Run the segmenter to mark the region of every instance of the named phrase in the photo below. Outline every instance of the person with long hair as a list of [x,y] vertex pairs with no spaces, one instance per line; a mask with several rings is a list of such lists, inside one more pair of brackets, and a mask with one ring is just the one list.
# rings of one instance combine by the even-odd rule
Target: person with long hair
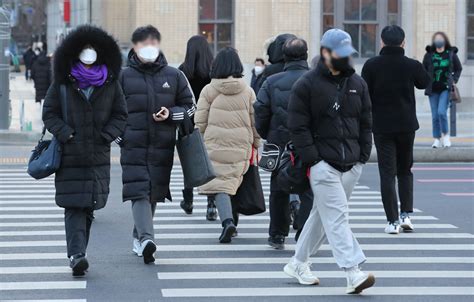
[[198,103],[195,118],[196,125],[203,136],[208,153],[217,177],[199,188],[199,194],[215,196],[215,201],[223,228],[219,239],[220,243],[230,243],[235,233],[238,216],[232,211],[231,196],[235,195],[242,182],[244,174],[249,170],[252,154],[256,154],[256,149],[260,144],[260,138],[255,128],[254,111],[253,104],[256,98],[254,91],[243,79],[243,67],[236,50],[230,47],[226,47],[219,52],[214,61],[211,68],[211,83],[202,90]]
[[443,32],[437,32],[433,34],[431,45],[426,46],[426,53],[423,60],[423,66],[431,77],[432,81],[425,91],[425,95],[429,96],[432,118],[432,131],[434,140],[432,148],[447,147],[451,146],[449,131],[448,118],[447,112],[450,104],[449,96],[454,84],[458,82],[462,71],[462,66],[457,54],[458,48],[451,45],[448,36]]
[[[127,119],[127,111],[124,96],[118,80],[122,60],[120,50],[113,37],[101,29],[90,25],[83,25],[70,32],[55,52],[54,80],[45,97],[42,117],[46,127],[62,145],[61,165],[55,176],[56,204],[64,209],[67,251],[73,276],[83,276],[89,267],[86,253],[94,211],[105,207],[108,198],[110,178],[110,144],[123,133]],[[65,94],[66,109],[62,107],[62,90]]]
[[[211,82],[210,73],[211,66],[213,59],[213,55],[206,38],[200,35],[195,35],[188,40],[186,53],[184,62],[178,67],[184,74],[189,81],[195,97],[198,99],[201,92],[204,87]],[[183,193],[183,199],[180,204],[181,208],[185,211],[186,214],[192,214],[193,210],[193,188],[184,188]],[[206,220],[213,221],[217,219],[217,210],[213,198],[209,195],[206,216]]]

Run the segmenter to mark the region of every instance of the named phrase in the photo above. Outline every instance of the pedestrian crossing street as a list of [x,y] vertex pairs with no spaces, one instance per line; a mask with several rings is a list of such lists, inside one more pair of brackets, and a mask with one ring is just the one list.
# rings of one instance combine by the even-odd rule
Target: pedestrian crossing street
[[[345,291],[345,278],[334,262],[328,245],[324,245],[319,253],[312,258],[312,269],[321,280],[321,285],[309,287],[301,286],[283,274],[282,269],[292,255],[294,248],[293,232],[287,240],[286,251],[276,251],[266,245],[269,218],[267,213],[254,216],[241,216],[238,227],[239,235],[228,245],[219,244],[218,239],[221,229],[220,223],[205,221],[206,196],[195,196],[195,206],[193,215],[185,215],[179,206],[183,181],[181,169],[177,166],[172,173],[171,192],[175,202],[159,204],[154,220],[158,248],[155,266],[156,287],[153,293],[153,299],[161,294],[164,300],[191,301],[203,298],[236,299],[240,301],[239,297],[266,297],[288,302],[289,297],[306,296],[343,296]],[[426,296],[428,302],[430,297],[450,296],[474,296],[474,235],[460,231],[457,227],[417,209],[413,215],[416,231],[410,234],[403,233],[397,236],[383,234],[385,219],[378,188],[370,188],[361,183],[356,188],[350,203],[350,224],[368,259],[363,269],[374,273],[377,279],[376,286],[363,294],[370,296],[408,296]],[[73,279],[66,265],[63,210],[54,205],[54,186],[53,177],[38,181],[32,179],[26,174],[24,166],[5,166],[0,168],[0,301],[22,301],[35,299],[53,301],[86,301],[89,279]],[[266,172],[261,174],[267,200],[270,178]],[[123,211],[129,211],[129,207],[122,207]],[[107,207],[102,214],[107,215]]]

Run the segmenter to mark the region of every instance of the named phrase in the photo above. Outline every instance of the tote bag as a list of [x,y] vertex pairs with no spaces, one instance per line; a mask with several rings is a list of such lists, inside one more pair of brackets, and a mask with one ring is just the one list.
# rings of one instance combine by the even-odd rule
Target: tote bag
[[178,132],[177,149],[184,176],[184,184],[186,188],[192,188],[201,186],[207,183],[216,177],[212,164],[210,160],[202,137],[198,129],[194,127],[190,117],[186,114],[184,114],[185,118]]
[[250,166],[247,172],[244,174],[242,183],[236,193],[232,198],[233,208],[239,213],[245,215],[254,215],[262,213],[266,211],[265,201],[260,177],[259,173],[258,166],[254,164],[254,150],[252,146],[252,155],[250,161]]

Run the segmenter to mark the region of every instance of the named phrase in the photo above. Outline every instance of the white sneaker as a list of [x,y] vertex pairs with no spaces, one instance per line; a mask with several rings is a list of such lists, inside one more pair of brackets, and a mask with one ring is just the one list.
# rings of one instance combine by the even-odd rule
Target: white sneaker
[[142,249],[140,241],[138,239],[134,238],[133,242],[133,246],[132,250],[138,257],[142,257]]
[[443,146],[447,148],[450,147],[451,147],[452,144],[451,143],[449,134],[447,134],[443,136],[442,140]]
[[304,263],[294,263],[296,262],[292,260],[284,267],[284,271],[288,276],[296,278],[300,284],[305,285],[318,285],[319,283],[319,279],[315,276],[312,273],[310,269],[310,264],[306,262]]
[[393,223],[391,223],[389,222],[385,229],[385,233],[390,234],[399,234],[400,230],[400,227],[398,223],[397,222]]
[[432,145],[432,148],[439,148],[441,147],[441,143],[439,139],[435,139]]
[[414,230],[414,225],[413,225],[409,216],[404,216],[406,217],[400,217],[400,227],[402,228],[404,232],[410,232]]
[[347,277],[346,275],[347,281],[347,287],[346,294],[360,294],[363,290],[373,286],[375,283],[375,279],[374,275],[365,273],[360,270],[358,266],[353,268],[346,270]]

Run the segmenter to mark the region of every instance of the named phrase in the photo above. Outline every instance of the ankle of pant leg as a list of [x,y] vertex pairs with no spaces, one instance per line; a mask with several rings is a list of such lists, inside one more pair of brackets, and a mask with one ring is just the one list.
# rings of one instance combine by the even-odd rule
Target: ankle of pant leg
[[300,265],[308,261],[302,261],[296,258],[296,256],[293,256],[290,261],[291,261],[292,264],[296,265]]
[[347,272],[351,272],[356,271],[360,269],[358,265],[355,266],[347,268],[343,268],[344,271]]

